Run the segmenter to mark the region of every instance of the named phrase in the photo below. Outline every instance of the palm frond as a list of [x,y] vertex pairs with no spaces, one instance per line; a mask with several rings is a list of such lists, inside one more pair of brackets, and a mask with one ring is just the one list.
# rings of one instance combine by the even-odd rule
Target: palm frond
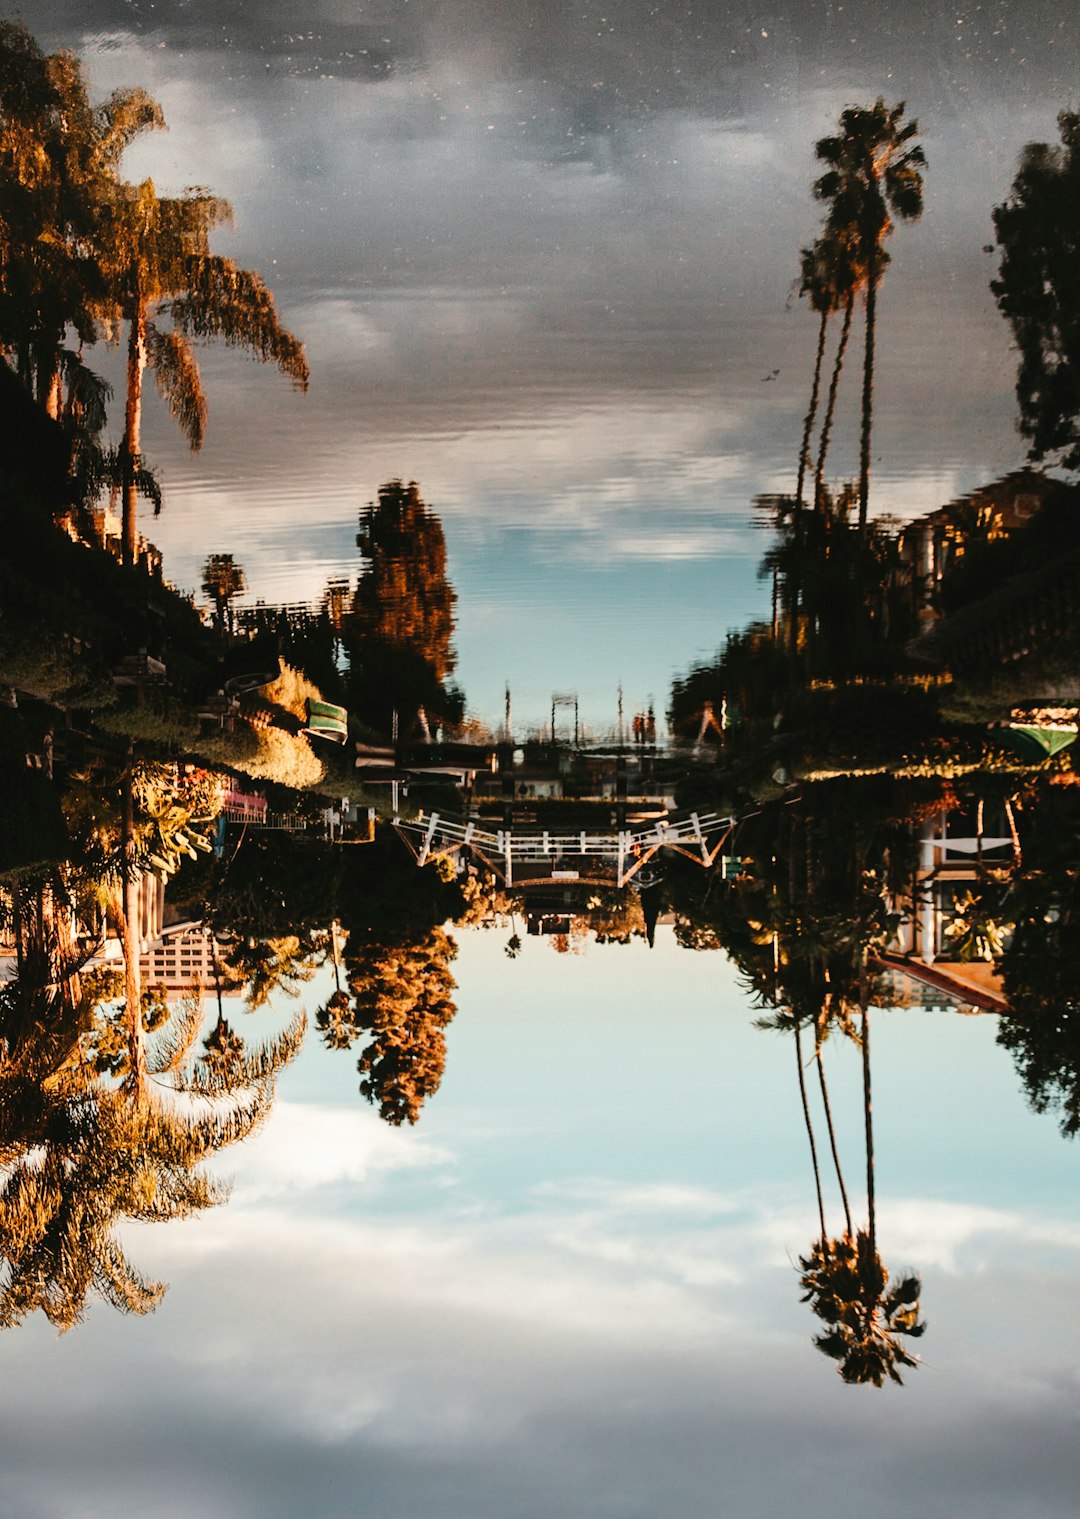
[[273,362],[300,390],[306,390],[310,376],[302,343],[281,324],[273,295],[257,272],[241,269],[231,259],[206,255],[189,259],[185,293],[173,299],[169,308],[177,331],[199,339],[220,338],[229,346],[248,348],[260,361]]
[[162,331],[155,324],[147,323],[147,351],[158,391],[166,402],[173,418],[181,428],[193,450],[201,449],[207,421],[207,403],[195,354],[188,340],[176,331]]

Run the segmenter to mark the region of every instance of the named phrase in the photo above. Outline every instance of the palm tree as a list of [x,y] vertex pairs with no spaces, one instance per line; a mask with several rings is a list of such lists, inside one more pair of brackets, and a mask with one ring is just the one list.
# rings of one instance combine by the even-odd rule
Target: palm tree
[[893,1383],[902,1384],[899,1368],[916,1368],[920,1362],[901,1344],[900,1337],[917,1338],[925,1332],[925,1323],[919,1317],[920,1280],[913,1274],[890,1284],[890,1278],[867,1232],[859,1230],[853,1239],[849,1234],[839,1239],[819,1238],[808,1256],[799,1258],[804,1301],[808,1301],[827,1328],[813,1340],[817,1348],[838,1363],[838,1370],[845,1383],[883,1385],[887,1376]]
[[831,373],[818,448],[814,480],[814,515],[820,515],[825,492],[824,473],[830,443],[841,374],[850,337],[857,290],[853,285],[847,292],[844,303],[844,315]]
[[850,236],[865,274],[866,310],[860,455],[859,530],[865,530],[868,506],[877,290],[889,257],[883,245],[893,226],[893,217],[912,222],[921,216],[923,183],[921,171],[927,162],[921,146],[914,141],[919,129],[916,120],[904,121],[905,102],[889,107],[880,96],[872,107],[850,107],[841,114],[838,135],[819,139],[815,153],[827,170],[814,184],[815,197],[830,204],[828,224]]
[[221,639],[233,632],[232,601],[238,595],[242,595],[247,587],[243,568],[235,562],[232,554],[213,554],[208,557],[204,564],[201,585],[203,592],[213,600],[215,611],[215,619]]
[[136,555],[136,494],[141,445],[142,383],[146,366],[152,368],[157,386],[193,450],[202,445],[208,411],[192,340],[220,338],[228,345],[245,348],[261,361],[272,361],[301,391],[307,388],[309,373],[302,345],[280,322],[272,294],[257,273],[239,268],[233,261],[211,253],[208,239],[214,228],[232,221],[230,204],[199,189],[177,198],[159,197],[150,179],[138,186],[122,185],[114,196],[107,221],[107,257],[113,310],[128,326],[124,438],[123,559],[133,565]]
[[360,1030],[354,1018],[349,994],[340,988],[330,995],[326,1004],[316,1013],[316,1022],[325,1045],[333,1049],[348,1049],[359,1034]]
[[[845,1382],[883,1384],[886,1378],[901,1384],[900,1367],[915,1368],[919,1362],[900,1344],[900,1337],[919,1338],[926,1326],[919,1316],[921,1283],[916,1274],[905,1275],[890,1286],[890,1276],[877,1251],[876,1205],[870,1050],[869,1004],[865,985],[861,986],[858,1040],[861,1045],[868,1219],[866,1229],[853,1230],[844,1192],[846,1227],[842,1237],[830,1239],[825,1228],[807,1256],[799,1259],[803,1297],[828,1327],[813,1340],[818,1349],[835,1361]],[[830,1114],[829,1125],[838,1177],[840,1173]]]
[[794,1020],[794,1036],[799,1087],[804,1123],[808,1138],[815,1184],[816,1199],[822,1238],[826,1235],[827,1231],[819,1161],[807,1091],[801,1039],[802,1019],[796,1014]]
[[80,345],[97,339],[103,283],[99,233],[99,210],[115,191],[119,162],[125,148],[142,132],[164,125],[160,107],[141,89],[119,90],[98,107],[91,106],[81,65],[72,52],[45,55],[21,25],[0,21],[0,346],[11,355],[17,372],[54,420],[62,413],[62,377],[77,381],[82,353],[63,349],[65,333],[73,328]]
[[[56,975],[64,947],[53,933],[45,949],[30,935],[17,979],[0,991],[0,1255],[5,1268],[0,1294],[0,1327],[11,1326],[38,1308],[62,1331],[78,1323],[94,1290],[123,1312],[149,1313],[161,1298],[165,1285],[145,1279],[128,1261],[115,1238],[116,1224],[123,1219],[155,1221],[185,1216],[225,1200],[229,1189],[197,1169],[204,1159],[248,1135],[270,1110],[276,1075],[298,1053],[305,1026],[302,1014],[277,1038],[249,1052],[220,1019],[197,1060],[190,1057],[203,1021],[198,997],[176,1011],[166,1004],[134,1019],[97,1008],[85,975],[75,993],[73,978]],[[90,1021],[94,1026],[87,1045],[79,1039]],[[157,1026],[148,1043],[147,1023]]]
[[845,323],[829,389],[830,402],[820,455],[820,472],[823,468],[839,376],[846,347],[854,296],[862,282],[856,247],[847,230],[828,223],[819,239],[809,248],[801,250],[800,296],[807,296],[813,310],[819,315],[819,329],[810,399],[801,443],[796,491],[796,513],[801,513],[806,476],[810,465],[810,443],[818,407],[828,325],[831,317],[841,310],[845,311]]
[[823,1056],[824,1041],[827,1030],[827,1017],[822,1009],[815,1022],[815,1061],[817,1065],[820,1090],[832,1157],[845,1218],[846,1232],[849,1238],[852,1233],[852,1220],[848,1196],[840,1159],[824,1067]]

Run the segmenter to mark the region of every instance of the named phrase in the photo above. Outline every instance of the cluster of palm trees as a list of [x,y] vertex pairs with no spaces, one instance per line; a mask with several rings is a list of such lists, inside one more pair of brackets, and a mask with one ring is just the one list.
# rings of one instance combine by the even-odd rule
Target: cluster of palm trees
[[[819,1234],[799,1264],[804,1299],[824,1325],[813,1341],[849,1383],[901,1382],[901,1370],[919,1364],[904,1342],[922,1336],[919,1278],[911,1272],[892,1279],[878,1252],[870,1040],[874,958],[889,942],[898,922],[891,896],[911,865],[903,848],[903,826],[874,824],[874,807],[861,807],[853,788],[831,788],[800,807],[765,808],[739,835],[744,865],[716,919],[720,938],[768,1013],[759,1024],[793,1036],[801,1105],[813,1167]],[[844,1172],[825,1068],[825,1046],[833,1033],[855,1044],[861,1052],[867,1214],[865,1226],[857,1223]],[[807,1073],[813,1066],[842,1215],[840,1228],[830,1227]],[[804,1034],[812,1034],[812,1050],[807,1054]]]
[[[276,1037],[253,1049],[235,1035],[222,1015],[195,1052],[204,1025],[201,996],[176,1006],[141,984],[128,888],[133,869],[145,868],[148,835],[160,832],[146,803],[147,783],[128,768],[120,807],[85,819],[79,858],[46,874],[10,883],[6,891],[17,953],[17,974],[0,989],[0,1329],[39,1309],[62,1331],[79,1322],[94,1293],[124,1312],[147,1313],[159,1302],[165,1286],[147,1279],[128,1261],[116,1234],[123,1220],[159,1221],[188,1216],[223,1201],[229,1190],[201,1168],[205,1160],[251,1133],[270,1112],[277,1073],[298,1054],[306,1026],[301,1013]],[[88,968],[76,922],[106,898],[124,922],[125,974]]]
[[[839,384],[858,299],[863,298],[865,312],[858,509],[859,531],[865,531],[868,514],[877,304],[878,289],[890,258],[885,244],[896,220],[915,221],[921,214],[925,155],[917,140],[918,122],[904,119],[905,103],[889,106],[880,97],[871,107],[850,107],[841,113],[838,133],[818,140],[815,153],[825,170],[814,184],[814,195],[828,207],[822,232],[811,246],[802,250],[799,290],[820,320],[810,399],[800,448],[795,505],[797,519],[804,509],[806,485],[813,464],[813,511],[820,509]],[[827,390],[816,455],[811,446],[820,405],[829,325],[839,315],[842,319]]]
[[[258,275],[211,251],[211,232],[232,218],[228,203],[198,187],[175,197],[160,196],[149,179],[135,186],[119,173],[124,150],[141,134],[165,127],[162,108],[140,88],[117,90],[102,104],[92,105],[79,61],[71,53],[45,54],[19,24],[0,21],[0,352],[52,418],[65,423],[78,445],[79,458],[95,460],[85,482],[89,488],[111,482],[123,495],[122,553],[125,563],[134,563],[137,549],[136,514],[139,491],[161,500],[141,453],[143,382],[147,369],[193,449],[202,445],[207,412],[194,343],[215,337],[276,365],[297,387],[306,388],[309,374],[301,343],[281,324],[272,294]],[[104,427],[108,389],[84,364],[84,347],[98,341],[117,341],[127,328],[126,387],[122,444],[110,453],[95,442]]]

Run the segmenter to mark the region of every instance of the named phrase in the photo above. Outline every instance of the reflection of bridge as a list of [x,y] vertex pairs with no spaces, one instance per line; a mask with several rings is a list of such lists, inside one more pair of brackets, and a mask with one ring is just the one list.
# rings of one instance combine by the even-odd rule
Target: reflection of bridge
[[585,831],[566,833],[514,826],[491,830],[474,821],[445,818],[435,812],[417,821],[392,820],[398,833],[408,844],[420,865],[436,857],[462,858],[470,853],[507,886],[546,880],[626,886],[662,849],[679,853],[705,867],[712,865],[735,828],[734,819],[693,812],[681,818],[663,817],[646,827],[599,833]]

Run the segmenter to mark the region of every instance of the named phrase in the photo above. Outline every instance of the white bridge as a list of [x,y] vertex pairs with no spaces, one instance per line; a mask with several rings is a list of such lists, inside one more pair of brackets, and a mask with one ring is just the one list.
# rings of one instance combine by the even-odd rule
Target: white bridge
[[508,828],[492,830],[477,822],[445,818],[434,812],[413,822],[394,817],[393,826],[409,845],[420,865],[436,857],[459,857],[467,850],[485,864],[507,886],[539,881],[591,881],[599,877],[624,888],[660,850],[672,850],[707,868],[712,865],[735,828],[735,819],[710,813],[692,812],[683,818],[662,817],[646,827],[601,833],[580,832],[564,833],[532,828]]

